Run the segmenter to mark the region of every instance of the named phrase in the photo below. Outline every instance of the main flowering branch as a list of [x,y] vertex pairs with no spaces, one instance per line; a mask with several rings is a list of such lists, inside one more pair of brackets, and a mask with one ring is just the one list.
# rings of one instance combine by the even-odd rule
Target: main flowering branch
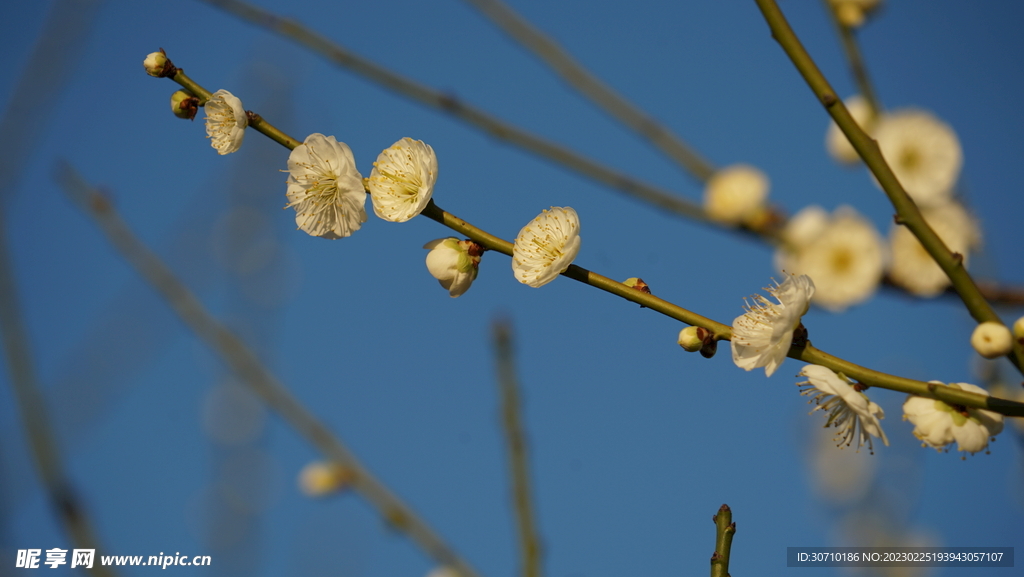
[[[972,316],[979,323],[989,321],[1002,323],[1001,319],[987,301],[964,266],[963,255],[951,251],[925,220],[916,204],[907,193],[883,156],[878,144],[859,126],[797,37],[774,0],[755,0],[771,30],[773,38],[780,44],[819,101],[825,108],[879,182],[896,211],[897,222],[907,227],[950,279],[951,283]],[[1024,351],[1018,341],[1008,356],[1017,368],[1024,374]]]
[[[862,367],[823,352],[802,341],[791,346],[785,356],[824,366],[858,380],[867,385],[899,391],[971,407],[987,409],[1011,416],[1024,416],[1024,404],[946,387],[939,388],[932,384],[890,375]],[[618,296],[690,325],[701,327],[710,332],[709,341],[730,340],[734,337],[732,328],[665,300],[576,265],[569,265],[562,275]],[[420,213],[471,239],[485,249],[513,256],[513,243],[491,234],[440,208],[431,199]],[[272,127],[272,139],[289,148],[295,148],[286,143],[298,141]],[[181,85],[183,75],[180,71],[172,78]],[[205,94],[209,93],[188,79],[189,83]]]
[[[358,55],[318,34],[295,20],[284,18],[262,8],[240,0],[201,0],[252,24],[291,40],[339,66],[347,69],[389,90],[459,119],[491,136],[528,151],[578,174],[679,216],[756,238],[770,245],[776,244],[778,240],[765,231],[759,232],[745,226],[737,227],[716,222],[697,204],[672,192],[608,168],[584,156],[502,120],[441,91],[414,81]],[[989,301],[1013,306],[1024,304],[1024,287],[1004,286],[994,282],[982,285],[981,290]],[[886,283],[893,290],[904,290],[899,285]],[[703,179],[699,172],[694,174],[699,179]]]

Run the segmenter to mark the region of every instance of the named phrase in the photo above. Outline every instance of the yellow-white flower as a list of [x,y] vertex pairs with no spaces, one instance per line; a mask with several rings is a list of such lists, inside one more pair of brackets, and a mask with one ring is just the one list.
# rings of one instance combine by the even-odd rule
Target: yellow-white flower
[[776,265],[783,272],[793,274],[806,274],[815,280],[814,302],[830,310],[839,311],[864,301],[874,293],[882,277],[886,260],[885,247],[875,227],[849,206],[838,207],[831,216],[818,206],[809,206],[795,215],[782,233],[784,242],[776,254]]
[[824,410],[830,414],[825,427],[833,426],[838,429],[835,440],[841,445],[850,446],[856,438],[857,443],[856,450],[865,444],[869,447],[869,451],[873,452],[872,436],[880,438],[887,447],[889,442],[879,422],[884,416],[884,411],[862,392],[856,390],[846,378],[825,367],[816,365],[807,365],[798,374],[809,379],[796,384],[801,388],[801,394],[810,397],[809,401],[818,405],[811,411]]
[[366,197],[361,175],[356,168],[351,149],[344,143],[340,143],[332,136],[315,133],[308,136],[303,144],[294,149],[289,156],[288,162],[287,197],[289,202],[286,208],[295,207],[297,227],[311,235],[331,239],[348,237],[368,219],[364,206]]
[[866,15],[872,11],[879,5],[881,0],[829,0],[829,1],[836,13],[837,17],[843,25],[853,28],[861,26],[864,22]]
[[1013,337],[1009,329],[1000,322],[986,321],[978,325],[972,333],[971,342],[974,349],[984,358],[991,359],[1005,355],[1012,349]]
[[248,120],[243,106],[239,99],[226,90],[217,90],[204,105],[207,137],[211,139],[211,146],[216,149],[219,154],[224,155],[237,151],[242,144]]
[[514,242],[512,260],[512,267],[516,279],[532,287],[540,287],[552,281],[569,267],[580,250],[579,221],[576,211],[569,207],[552,207],[546,210],[521,229]]
[[[927,297],[934,296],[942,292],[944,288],[950,284],[949,278],[935,262],[916,238],[904,225],[894,225],[890,233],[890,242],[891,260],[889,274],[892,281],[917,295]],[[965,267],[968,262],[969,251],[980,243],[980,234],[973,218],[956,202],[950,201],[937,206],[921,208],[922,215],[931,227],[949,249],[962,255]]]
[[949,200],[959,175],[962,164],[962,150],[955,131],[948,125],[927,112],[915,109],[905,109],[881,116],[878,122],[873,135],[893,172],[906,191],[918,205],[923,207],[940,204]]
[[426,264],[429,271],[450,294],[453,298],[461,295],[469,289],[472,283],[476,279],[483,249],[479,244],[469,240],[462,241],[453,237],[434,239],[422,248],[431,249],[426,258]]
[[379,154],[367,182],[375,214],[385,220],[393,222],[404,222],[419,214],[430,200],[438,173],[438,163],[433,148],[423,142],[404,137]]
[[755,167],[743,164],[738,164],[716,171],[708,181],[704,193],[704,208],[710,218],[716,221],[732,225],[739,225],[750,222],[763,207],[770,187],[768,177],[761,171]]
[[168,60],[163,50],[151,53],[144,59],[144,67],[147,73],[151,76],[158,77],[162,76],[168,67]]
[[[844,164],[852,164],[859,161],[860,157],[849,141],[846,136],[834,121],[830,121],[826,134],[826,148],[833,159]],[[873,132],[875,116],[868,101],[862,95],[854,95],[843,101],[847,110],[859,126],[869,135]]]
[[[940,451],[956,441],[959,451],[976,453],[987,448],[990,439],[1003,430],[1003,416],[995,412],[958,405],[950,405],[942,401],[913,395],[909,395],[903,406],[904,420],[910,420],[915,426],[913,433],[925,446],[930,446]],[[968,383],[949,383],[949,387],[985,395],[990,395],[985,389]],[[944,385],[938,381],[930,381],[935,384]]]
[[784,360],[793,342],[794,332],[801,323],[801,318],[806,312],[815,290],[814,282],[806,275],[797,276],[789,275],[783,283],[764,288],[779,302],[774,303],[761,295],[752,295],[753,303],[746,301],[745,308],[747,312],[734,320],[731,344],[733,361],[739,367],[748,371],[763,366],[767,376],[771,376]]

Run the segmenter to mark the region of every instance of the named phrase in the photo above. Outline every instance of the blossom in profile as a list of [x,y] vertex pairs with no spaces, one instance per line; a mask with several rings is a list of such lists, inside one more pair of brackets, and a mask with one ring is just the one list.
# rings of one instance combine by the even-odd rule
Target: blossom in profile
[[786,273],[807,275],[814,279],[814,303],[833,311],[841,311],[850,306],[864,301],[873,295],[882,278],[886,262],[886,247],[874,226],[850,206],[839,206],[831,216],[818,206],[809,206],[798,213],[791,219],[782,233],[783,243],[777,251],[775,258],[777,268]]
[[512,267],[516,280],[535,288],[540,287],[550,282],[567,269],[580,250],[579,221],[576,211],[569,207],[552,207],[545,210],[528,224],[521,229],[514,242],[512,260]]
[[[840,128],[834,121],[830,121],[826,134],[826,148],[831,157],[842,164],[853,164],[861,160],[859,155]],[[854,95],[843,101],[847,110],[859,126],[869,135],[873,132],[875,122],[875,115],[867,99],[860,95]]]
[[219,154],[224,155],[236,152],[241,146],[248,122],[246,113],[239,99],[226,90],[217,90],[204,105],[207,137],[211,139],[211,146],[216,149]]
[[[891,258],[889,275],[893,282],[919,296],[928,297],[939,295],[951,281],[908,228],[894,224],[890,233],[890,248]],[[922,208],[921,213],[925,220],[950,250],[962,255],[965,267],[968,263],[969,251],[980,244],[980,233],[974,220],[961,205],[952,200],[940,205]]]
[[815,289],[813,281],[806,275],[789,275],[781,285],[777,283],[764,289],[778,302],[773,302],[761,295],[753,295],[744,308],[748,311],[733,321],[731,346],[733,361],[739,367],[748,371],[763,366],[767,376],[771,376],[784,360],[793,342],[794,334],[808,308]]
[[295,207],[297,227],[313,236],[331,239],[347,237],[360,228],[367,219],[365,208],[366,195],[361,175],[356,168],[352,152],[346,144],[339,142],[332,136],[315,133],[308,136],[302,145],[295,148],[288,157],[287,197],[289,202],[286,207]]
[[951,127],[926,111],[914,109],[905,109],[883,115],[879,118],[873,135],[883,155],[893,172],[908,194],[921,207],[942,204],[950,199],[962,166],[962,151],[957,135]]
[[477,276],[483,248],[478,244],[469,240],[462,241],[453,237],[434,239],[422,247],[430,250],[426,258],[426,265],[429,271],[449,293],[454,298],[466,293]]
[[[956,441],[959,451],[965,451],[973,454],[986,449],[991,438],[1003,430],[1003,416],[996,412],[959,405],[951,405],[939,400],[912,395],[909,395],[903,406],[904,420],[910,420],[915,426],[913,433],[922,442],[923,446],[929,446],[941,451]],[[975,385],[966,383],[949,383],[948,387],[989,396],[988,391]],[[938,381],[930,381],[935,384],[944,385]]]
[[438,173],[437,159],[432,147],[421,141],[404,137],[379,154],[367,182],[367,189],[370,193],[375,214],[385,220],[393,222],[404,222],[419,214],[430,201]]
[[306,465],[299,473],[298,484],[303,493],[311,497],[323,497],[341,491],[349,486],[355,478],[354,470],[338,463],[315,461]]
[[849,446],[856,440],[856,451],[866,444],[873,454],[872,436],[880,438],[885,445],[889,444],[886,436],[880,424],[880,419],[884,418],[884,411],[862,392],[856,390],[844,375],[836,373],[826,367],[815,365],[806,365],[798,375],[807,377],[808,380],[797,384],[801,389],[801,394],[810,397],[809,401],[817,405],[812,411],[823,410],[830,414],[825,427],[833,426],[837,428],[836,440],[839,446]]
[[716,171],[707,182],[704,193],[704,209],[712,220],[734,226],[750,223],[763,209],[770,187],[769,178],[760,170],[747,164],[737,164]]
[[1009,329],[1000,322],[987,321],[977,325],[972,333],[971,342],[974,349],[984,358],[991,359],[1006,355],[1013,347],[1013,337]]

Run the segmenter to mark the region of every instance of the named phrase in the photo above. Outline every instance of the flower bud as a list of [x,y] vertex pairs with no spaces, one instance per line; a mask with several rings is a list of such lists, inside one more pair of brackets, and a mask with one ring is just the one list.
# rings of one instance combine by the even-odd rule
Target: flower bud
[[193,120],[198,110],[199,100],[192,93],[186,90],[178,90],[171,95],[171,106],[173,114],[180,118]]
[[160,51],[151,53],[144,59],[144,68],[149,75],[155,77],[162,77],[166,76],[169,69],[173,67],[162,48]]
[[355,478],[355,474],[352,469],[341,464],[316,461],[306,465],[299,474],[299,485],[302,492],[311,497],[323,497],[347,488]]
[[453,237],[435,239],[422,247],[430,250],[426,258],[426,264],[429,271],[450,294],[454,299],[467,291],[477,276],[483,248],[482,246],[470,240],[461,241]]
[[971,337],[971,344],[980,355],[988,359],[992,359],[1006,354],[1012,349],[1012,336],[1009,330],[999,322],[987,321],[978,325],[975,329]]
[[678,337],[678,344],[685,350],[689,352],[695,352],[700,351],[704,344],[703,336],[698,333],[703,329],[695,326],[690,326],[681,330]]
[[1016,339],[1020,340],[1024,340],[1024,315],[1014,322],[1013,329],[1013,335]]

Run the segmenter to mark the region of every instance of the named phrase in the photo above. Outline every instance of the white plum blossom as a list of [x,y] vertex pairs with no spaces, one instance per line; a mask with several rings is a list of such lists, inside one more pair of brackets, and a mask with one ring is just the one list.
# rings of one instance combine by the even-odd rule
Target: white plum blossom
[[236,152],[241,146],[248,121],[246,113],[240,99],[225,90],[217,90],[204,105],[207,137],[211,139],[211,146],[216,149],[219,154],[224,155]]
[[476,278],[483,249],[479,244],[469,240],[462,241],[453,237],[434,239],[422,247],[430,250],[426,258],[426,265],[429,271],[449,293],[451,297],[455,298],[466,292]]
[[[834,121],[830,121],[826,134],[826,148],[832,158],[843,164],[853,164],[861,160],[859,155],[840,128]],[[843,101],[847,110],[859,126],[869,135],[873,132],[876,116],[867,100],[862,95],[854,95]]]
[[549,283],[568,268],[580,250],[579,221],[576,211],[569,207],[552,207],[545,210],[528,224],[521,229],[514,242],[512,260],[512,266],[515,278],[524,284],[537,288]]
[[850,206],[839,206],[831,216],[818,206],[810,206],[801,211],[791,219],[782,235],[784,241],[776,253],[776,266],[781,271],[792,274],[806,274],[815,280],[814,303],[833,311],[841,311],[849,306],[860,303],[872,296],[882,278],[886,261],[886,247],[874,226]]
[[974,349],[984,358],[991,359],[1006,355],[1013,347],[1013,337],[1009,329],[1000,322],[986,321],[978,325],[972,333],[971,342]]
[[370,193],[375,214],[382,219],[393,222],[404,222],[419,214],[430,200],[438,174],[438,165],[436,156],[432,148],[424,142],[404,137],[379,154],[367,182],[367,188]]
[[[942,292],[944,288],[950,284],[949,278],[919,242],[910,230],[901,225],[893,225],[890,234],[890,245],[891,259],[889,277],[897,284],[917,295],[927,297],[934,296]],[[980,244],[980,234],[974,220],[963,207],[953,200],[940,205],[922,208],[921,213],[925,220],[950,250],[962,255],[966,267],[970,250]]]
[[365,208],[366,196],[361,175],[356,168],[351,149],[344,143],[338,142],[334,137],[316,133],[308,136],[303,144],[293,149],[288,159],[287,197],[289,202],[286,207],[295,207],[297,227],[313,236],[331,239],[347,237],[360,228],[367,219]]
[[752,295],[753,303],[746,301],[745,308],[747,312],[734,320],[731,344],[733,361],[739,367],[748,371],[763,366],[767,376],[771,376],[784,360],[793,342],[794,333],[808,309],[810,301],[815,291],[815,286],[810,277],[789,275],[783,283],[764,288],[779,302],[773,302],[761,295]]
[[768,178],[761,170],[747,164],[737,164],[716,171],[707,182],[704,193],[704,207],[710,219],[733,226],[748,223],[755,218],[764,206],[770,185]]
[[810,397],[809,401],[818,405],[811,411],[824,410],[830,414],[824,427],[835,426],[838,430],[835,440],[841,445],[850,446],[856,438],[857,443],[856,450],[865,444],[873,454],[872,436],[880,438],[885,445],[889,444],[886,436],[879,422],[884,416],[884,412],[879,405],[869,400],[863,392],[857,391],[845,377],[825,367],[816,365],[807,365],[798,374],[809,379],[796,384],[801,388],[801,394]]
[[[957,443],[958,451],[965,451],[973,454],[986,449],[990,439],[1003,430],[1003,416],[996,412],[959,405],[951,405],[939,400],[912,395],[909,395],[903,406],[904,420],[910,420],[915,426],[913,433],[925,446],[930,446],[941,451],[953,442]],[[966,383],[950,383],[948,387],[989,396],[988,391],[975,385]],[[940,381],[929,381],[934,384],[943,385]]]
[[950,199],[962,166],[962,151],[957,135],[952,128],[926,111],[914,109],[905,109],[882,115],[879,119],[873,135],[884,157],[895,175],[908,194],[921,207],[942,204]]

